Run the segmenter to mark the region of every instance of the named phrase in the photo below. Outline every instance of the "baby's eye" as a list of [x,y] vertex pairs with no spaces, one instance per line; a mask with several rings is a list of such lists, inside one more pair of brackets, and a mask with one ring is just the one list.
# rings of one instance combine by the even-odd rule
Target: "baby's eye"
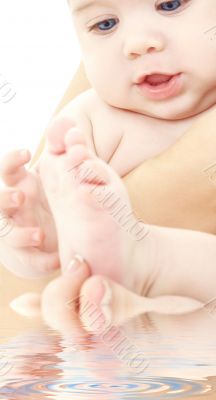
[[162,11],[167,11],[169,12],[177,10],[180,7],[189,0],[171,0],[169,1],[165,1],[159,4],[159,5],[156,7]]
[[109,31],[116,25],[118,21],[114,18],[109,18],[93,25],[90,29],[91,30],[99,31],[100,32]]

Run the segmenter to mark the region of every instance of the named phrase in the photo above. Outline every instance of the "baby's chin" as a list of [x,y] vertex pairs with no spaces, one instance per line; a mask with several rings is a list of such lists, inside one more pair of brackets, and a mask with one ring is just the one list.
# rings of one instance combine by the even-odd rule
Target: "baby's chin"
[[166,104],[161,102],[156,104],[151,105],[151,107],[134,107],[128,108],[129,111],[131,111],[147,116],[158,119],[170,121],[174,121],[192,118],[193,117],[205,111],[207,107],[199,107],[196,103],[196,106],[193,104],[186,106],[186,104],[179,105],[175,104],[168,103]]
[[175,121],[192,118],[193,117],[197,114],[194,110],[194,112],[189,112],[188,110],[184,111],[180,111],[170,112],[170,110],[168,110],[164,112],[148,112],[148,110],[144,112],[142,112],[142,114],[153,118],[169,121]]

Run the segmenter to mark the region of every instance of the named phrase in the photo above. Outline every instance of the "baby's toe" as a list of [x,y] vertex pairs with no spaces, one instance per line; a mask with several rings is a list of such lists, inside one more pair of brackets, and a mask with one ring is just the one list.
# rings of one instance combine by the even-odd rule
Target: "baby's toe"
[[65,152],[65,144],[64,140],[67,133],[70,129],[74,127],[75,123],[74,122],[71,118],[67,117],[57,117],[50,123],[48,127],[46,132],[46,136],[48,143],[48,147],[50,151],[56,154],[61,154]]
[[74,168],[75,169],[84,163],[85,160],[88,160],[91,156],[91,155],[87,147],[81,144],[76,144],[69,149],[66,156],[66,167],[68,172],[73,172]]
[[69,172],[73,178],[76,177],[78,181],[77,184],[100,185],[106,185],[110,181],[109,176],[109,172],[110,168],[101,160],[94,156],[91,152],[85,145],[78,144],[71,147],[67,154],[66,162],[67,172]]
[[86,141],[83,134],[79,131],[78,131],[76,127],[74,127],[69,130],[65,136],[64,141],[66,150],[69,150],[71,147],[72,146],[79,144],[86,145]]

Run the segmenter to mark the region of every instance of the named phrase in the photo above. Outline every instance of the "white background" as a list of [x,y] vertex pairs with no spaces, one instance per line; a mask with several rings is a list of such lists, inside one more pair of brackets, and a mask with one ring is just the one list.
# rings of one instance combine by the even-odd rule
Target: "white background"
[[20,148],[28,148],[33,154],[52,115],[60,101],[80,62],[80,52],[73,28],[72,19],[67,0],[0,0],[0,111],[0,157],[8,151]]

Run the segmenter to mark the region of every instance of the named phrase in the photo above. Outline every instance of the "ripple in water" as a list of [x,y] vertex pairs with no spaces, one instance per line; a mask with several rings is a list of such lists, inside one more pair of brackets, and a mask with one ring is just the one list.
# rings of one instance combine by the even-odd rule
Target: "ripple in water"
[[31,382],[27,381],[21,385],[17,382],[12,382],[8,385],[0,389],[0,394],[4,396],[5,399],[11,399],[13,395],[16,396],[16,399],[20,398],[25,399],[31,398],[40,399],[42,395],[52,396],[61,396],[55,398],[67,399],[71,399],[71,395],[76,395],[76,399],[83,398],[83,396],[96,396],[109,395],[109,400],[114,399],[130,399],[132,400],[143,399],[143,395],[148,395],[148,398],[167,399],[187,399],[191,396],[200,395],[204,395],[211,390],[209,383],[195,381],[170,378],[147,378],[139,381],[134,379],[132,383],[113,383],[81,382],[72,383],[73,377],[69,379],[62,379],[61,381],[43,380],[36,380]]

